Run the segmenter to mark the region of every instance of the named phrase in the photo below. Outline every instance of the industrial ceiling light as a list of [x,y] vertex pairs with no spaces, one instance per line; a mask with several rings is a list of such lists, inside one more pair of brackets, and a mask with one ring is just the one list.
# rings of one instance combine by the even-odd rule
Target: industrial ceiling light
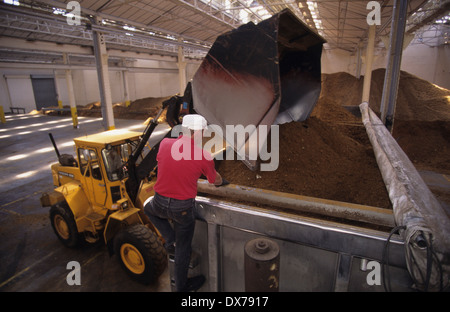
[[20,4],[18,0],[4,0],[3,2],[6,4],[15,5],[15,6],[19,6]]
[[450,12],[448,15],[444,16],[441,18],[436,20],[435,23],[440,24],[449,24],[450,22]]

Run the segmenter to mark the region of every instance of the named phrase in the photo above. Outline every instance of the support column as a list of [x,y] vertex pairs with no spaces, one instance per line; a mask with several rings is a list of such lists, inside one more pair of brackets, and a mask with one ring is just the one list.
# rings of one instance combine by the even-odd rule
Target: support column
[[359,43],[358,43],[356,55],[356,72],[355,77],[359,80],[361,76],[361,67],[362,63],[361,56],[362,46],[361,42]]
[[[106,48],[106,43],[103,34],[97,31],[93,30],[94,50],[97,70],[99,85],[102,111],[103,123],[105,130],[111,130],[115,129],[113,112],[111,91],[110,86],[108,64],[108,56]],[[94,25],[97,25],[97,18],[93,17],[92,21]]]
[[366,102],[369,103],[370,93],[371,79],[372,71],[372,67],[374,51],[375,34],[376,28],[376,24],[369,26],[368,42],[366,50],[366,58],[365,62],[366,62],[363,87],[362,102]]
[[11,108],[11,103],[9,91],[6,80],[6,77],[3,75],[1,75],[0,80],[0,122],[2,123],[6,123],[6,119],[4,113],[4,106],[9,108],[10,106]]
[[400,71],[402,55],[407,12],[408,0],[395,0],[394,5],[391,26],[388,62],[386,69],[382,96],[381,105],[380,104],[381,119],[389,131],[392,132],[397,98],[400,75]]
[[[58,82],[58,79],[57,70],[54,70],[53,73],[54,73],[55,85],[57,96],[58,108],[61,109],[63,108],[63,106],[61,98],[61,94]],[[63,53],[63,59],[65,65],[66,63],[66,53]]]
[[[186,88],[186,66],[187,64],[185,60],[183,47],[180,44],[178,47],[178,60],[179,76],[180,92],[180,96],[183,96]],[[182,39],[180,37],[179,41],[180,43]]]
[[129,85],[128,80],[129,72],[128,70],[124,70],[123,72],[122,70],[122,75],[124,91],[124,99],[126,107],[129,107],[131,102],[130,100],[129,91]]
[[[77,113],[76,102],[74,94],[72,75],[72,73],[70,69],[66,69],[65,72],[65,77],[67,86],[69,102],[71,113],[73,125],[74,128],[78,128],[78,117]],[[68,65],[69,63],[67,53],[63,53],[63,58],[64,64]],[[58,99],[58,106],[60,101]],[[61,103],[61,109],[62,107],[62,101]]]

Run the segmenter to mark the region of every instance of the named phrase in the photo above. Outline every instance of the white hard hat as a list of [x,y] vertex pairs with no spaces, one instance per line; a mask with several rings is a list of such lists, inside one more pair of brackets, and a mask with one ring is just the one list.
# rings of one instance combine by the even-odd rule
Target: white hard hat
[[196,114],[188,114],[183,117],[182,126],[187,128],[191,130],[201,130],[206,129],[207,125],[207,121],[206,120],[203,116]]

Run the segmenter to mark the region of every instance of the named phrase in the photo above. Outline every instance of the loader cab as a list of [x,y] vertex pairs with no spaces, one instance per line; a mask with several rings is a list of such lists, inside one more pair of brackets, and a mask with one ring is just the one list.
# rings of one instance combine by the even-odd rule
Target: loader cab
[[84,186],[91,203],[98,207],[111,209],[116,202],[121,199],[124,192],[121,188],[124,187],[122,181],[128,177],[128,173],[125,166],[127,160],[142,133],[120,130],[113,130],[105,132],[74,139],[78,158],[80,181]]

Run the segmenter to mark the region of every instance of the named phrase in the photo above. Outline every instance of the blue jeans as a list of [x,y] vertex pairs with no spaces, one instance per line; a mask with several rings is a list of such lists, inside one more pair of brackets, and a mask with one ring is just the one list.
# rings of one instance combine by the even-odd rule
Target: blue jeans
[[[195,227],[195,222],[194,209],[195,199],[179,200],[163,196],[156,193],[152,200],[145,205],[144,210],[153,224],[158,230],[166,241],[166,247],[175,243],[175,283],[177,291],[183,291],[186,286],[188,272],[191,253],[192,250],[191,245]],[[172,227],[168,220],[169,219],[173,220],[174,227]]]

